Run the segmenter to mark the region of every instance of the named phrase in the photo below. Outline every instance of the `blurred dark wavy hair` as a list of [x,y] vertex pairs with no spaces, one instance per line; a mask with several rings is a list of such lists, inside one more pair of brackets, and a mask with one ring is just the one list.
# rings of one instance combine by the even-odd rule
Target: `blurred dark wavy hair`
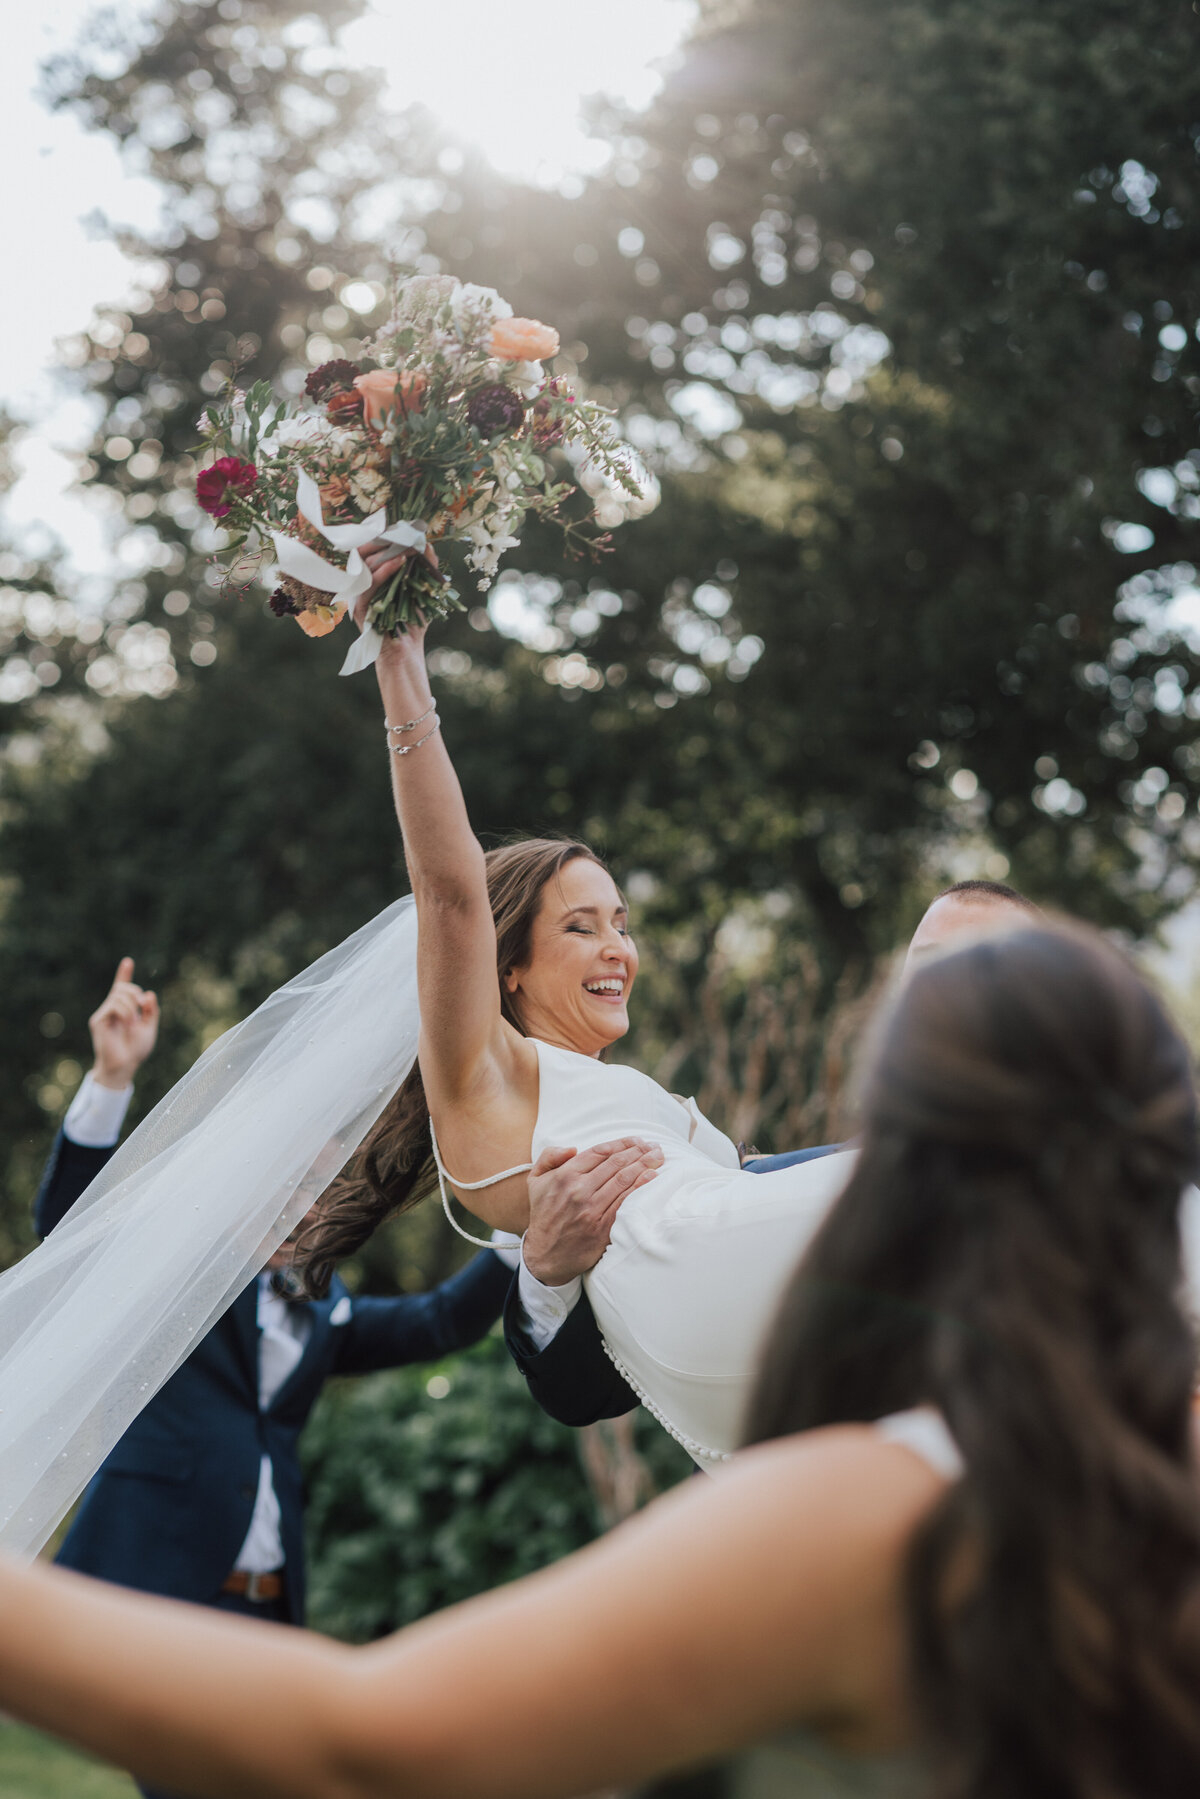
[[1187,1799],[1200,1795],[1200,1501],[1191,1432],[1197,1344],[1182,1305],[1181,1194],[1197,1168],[1197,1106],[1188,1055],[1164,1008],[1115,948],[1084,929],[1031,926],[946,954],[915,971],[878,1029],[863,1091],[862,1153],[846,1190],[793,1278],[773,1330],[748,1419],[750,1441],[933,1403],[946,1416],[966,1466],[915,1540],[907,1569],[913,1691],[944,1799]]

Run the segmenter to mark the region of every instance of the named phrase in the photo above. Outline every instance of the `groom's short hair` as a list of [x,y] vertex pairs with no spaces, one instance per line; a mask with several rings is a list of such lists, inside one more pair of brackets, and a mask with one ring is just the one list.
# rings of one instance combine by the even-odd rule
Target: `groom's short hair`
[[954,883],[937,894],[936,899],[950,897],[972,899],[985,902],[989,899],[1013,904],[1035,915],[1041,915],[1042,908],[1012,887],[1004,883],[982,879],[970,879]]

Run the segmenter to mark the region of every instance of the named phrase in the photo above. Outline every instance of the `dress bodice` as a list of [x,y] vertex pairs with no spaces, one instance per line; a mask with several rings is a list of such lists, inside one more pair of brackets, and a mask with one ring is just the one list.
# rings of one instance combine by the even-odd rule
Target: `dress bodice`
[[701,1113],[693,1100],[679,1099],[642,1071],[624,1064],[607,1063],[534,1039],[540,1078],[538,1113],[532,1151],[534,1161],[547,1145],[572,1146],[580,1150],[619,1136],[645,1136],[660,1144],[665,1154],[694,1161],[698,1171],[707,1165],[740,1170],[740,1159],[735,1145]]
[[534,1159],[548,1146],[585,1148],[622,1136],[642,1136],[660,1144],[665,1162],[655,1178],[629,1195],[616,1216],[609,1246],[585,1282],[607,1353],[641,1401],[704,1467],[718,1464],[736,1448],[763,1337],[793,1269],[854,1165],[853,1150],[768,1173],[745,1173],[733,1143],[697,1110],[633,1067],[595,1060],[537,1041],[541,1089],[532,1149]]

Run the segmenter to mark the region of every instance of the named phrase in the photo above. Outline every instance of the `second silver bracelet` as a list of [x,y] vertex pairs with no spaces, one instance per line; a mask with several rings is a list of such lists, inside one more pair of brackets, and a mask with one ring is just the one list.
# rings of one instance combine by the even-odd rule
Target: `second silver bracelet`
[[436,699],[423,714],[402,724],[393,725],[385,724],[385,731],[389,736],[393,734],[402,735],[414,729],[434,714],[436,710]]

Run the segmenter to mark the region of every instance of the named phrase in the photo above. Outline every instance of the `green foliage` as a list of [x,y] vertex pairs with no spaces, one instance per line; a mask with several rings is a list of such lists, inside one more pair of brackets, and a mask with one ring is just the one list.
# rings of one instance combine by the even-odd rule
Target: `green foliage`
[[[822,937],[848,947],[859,927],[878,945],[895,927],[898,894],[958,834],[1036,893],[1140,930],[1193,887],[1197,783],[1189,741],[1197,667],[1190,634],[1173,624],[1170,596],[1191,578],[1200,457],[1196,451],[1198,262],[1194,193],[1200,113],[1192,17],[1173,4],[1083,6],[1079,0],[930,0],[897,6],[763,0],[726,11],[686,52],[649,120],[610,120],[614,174],[569,208],[525,202],[500,213],[503,245],[483,236],[479,211],[428,226],[442,254],[472,238],[468,271],[537,267],[538,302],[586,347],[587,376],[621,398],[637,441],[655,450],[669,491],[659,516],[614,543],[614,586],[676,595],[670,677],[717,765],[791,815],[793,836],[778,860],[819,911]],[[723,733],[709,722],[734,696],[712,675],[741,630],[767,645]],[[717,626],[703,604],[722,556],[729,608]],[[569,238],[586,241],[586,283],[552,248]],[[712,700],[689,698],[700,673],[712,684]]]
[[129,1777],[19,1724],[0,1722],[0,1790],[7,1799],[135,1799],[135,1786]]
[[[304,1452],[309,1490],[310,1621],[317,1628],[350,1641],[370,1640],[464,1598],[534,1571],[583,1545],[597,1533],[594,1504],[578,1458],[576,1433],[553,1422],[535,1406],[501,1342],[493,1338],[435,1370],[414,1367],[333,1385],[326,1391],[304,1435]],[[649,1418],[639,1414],[639,1439],[660,1488],[691,1470],[690,1460]]]

